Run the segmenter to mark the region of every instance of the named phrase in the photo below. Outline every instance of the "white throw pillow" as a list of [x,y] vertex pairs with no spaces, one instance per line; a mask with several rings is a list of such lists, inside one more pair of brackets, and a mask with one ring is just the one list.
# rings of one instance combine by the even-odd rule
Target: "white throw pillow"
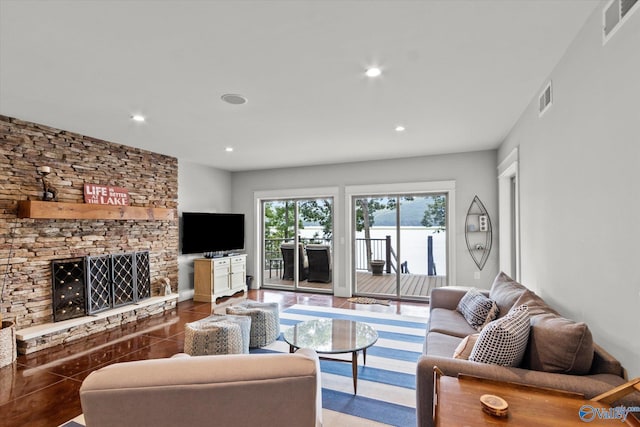
[[472,350],[469,360],[482,363],[494,364],[504,366],[518,366],[522,361],[528,342],[530,327],[529,311],[527,305],[522,305],[513,309],[505,316],[488,324],[481,332]]
[[466,360],[469,359],[470,355],[475,344],[480,334],[478,333],[476,334],[468,335],[463,339],[457,347],[454,352],[453,357],[457,359],[462,359]]

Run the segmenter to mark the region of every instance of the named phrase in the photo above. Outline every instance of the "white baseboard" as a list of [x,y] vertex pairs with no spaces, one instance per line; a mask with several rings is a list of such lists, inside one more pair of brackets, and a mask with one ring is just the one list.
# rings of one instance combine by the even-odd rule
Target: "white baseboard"
[[183,290],[179,291],[179,295],[178,300],[180,302],[193,299],[194,295],[194,291],[193,289],[189,289],[187,290]]

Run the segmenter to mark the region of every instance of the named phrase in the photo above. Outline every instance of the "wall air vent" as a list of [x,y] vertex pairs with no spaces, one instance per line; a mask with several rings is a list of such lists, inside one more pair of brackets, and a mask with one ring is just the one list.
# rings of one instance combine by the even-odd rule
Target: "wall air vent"
[[549,109],[552,104],[552,84],[550,80],[542,92],[539,97],[539,115],[540,117]]
[[605,7],[603,11],[603,43],[604,45],[632,14],[637,9],[640,2],[639,0],[611,0]]

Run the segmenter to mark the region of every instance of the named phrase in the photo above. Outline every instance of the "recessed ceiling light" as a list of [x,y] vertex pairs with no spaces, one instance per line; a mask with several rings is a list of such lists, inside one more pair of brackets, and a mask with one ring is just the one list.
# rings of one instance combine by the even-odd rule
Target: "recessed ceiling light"
[[397,132],[401,132],[405,131],[405,127],[401,125],[399,125],[395,127],[395,129]]
[[131,119],[137,122],[143,122],[147,119],[145,117],[139,114],[136,114],[131,116]]
[[226,147],[225,150],[227,152],[232,152],[234,151],[233,147]]
[[225,94],[221,96],[221,98],[224,102],[235,105],[239,105],[243,104],[247,102],[247,98],[241,95],[237,94]]
[[365,73],[368,77],[376,77],[381,75],[381,69],[380,69],[376,67],[370,67],[372,68],[368,68]]

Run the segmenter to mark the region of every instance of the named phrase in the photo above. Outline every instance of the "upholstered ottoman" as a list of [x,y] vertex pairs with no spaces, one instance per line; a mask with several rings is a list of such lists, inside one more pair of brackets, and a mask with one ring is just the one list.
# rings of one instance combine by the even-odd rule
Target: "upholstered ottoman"
[[269,345],[277,339],[280,334],[279,311],[279,307],[278,303],[244,302],[227,308],[225,313],[240,316],[247,316],[251,318],[250,347],[261,347]]
[[249,354],[249,347],[251,322],[251,318],[246,316],[214,315],[201,320],[185,324],[185,335],[184,352],[192,356],[205,355],[230,354]]

